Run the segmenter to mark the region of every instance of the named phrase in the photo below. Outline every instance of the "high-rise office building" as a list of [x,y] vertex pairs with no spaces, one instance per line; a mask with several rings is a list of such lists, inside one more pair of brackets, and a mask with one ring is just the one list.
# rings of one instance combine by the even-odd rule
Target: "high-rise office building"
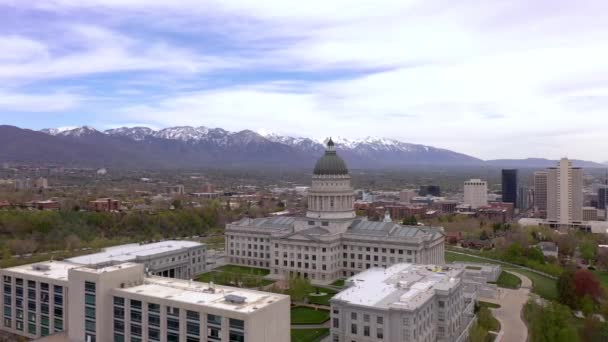
[[598,209],[600,209],[604,210],[608,207],[605,206],[608,204],[608,186],[603,186],[598,189]]
[[420,186],[419,192],[419,196],[429,196],[440,197],[441,193],[440,186],[436,185],[422,185],[424,186]]
[[581,222],[583,218],[583,172],[581,168],[572,167],[571,161],[566,158],[562,158],[559,162],[557,167],[548,169],[547,176],[547,219],[551,222],[562,224],[571,224],[574,222]]
[[518,189],[518,171],[515,169],[502,169],[502,202],[507,203],[513,203],[514,207],[518,208],[519,206],[517,202],[518,196],[517,197]]
[[541,214],[541,217],[546,218],[547,206],[547,181],[548,173],[545,171],[534,172],[534,207],[537,212]]
[[527,210],[531,208],[533,204],[534,198],[534,190],[532,187],[528,186],[520,186],[518,192],[518,208],[521,210]]
[[476,209],[483,206],[487,206],[488,202],[487,187],[487,182],[483,181],[479,179],[473,179],[464,182],[464,203],[470,205],[472,209]]

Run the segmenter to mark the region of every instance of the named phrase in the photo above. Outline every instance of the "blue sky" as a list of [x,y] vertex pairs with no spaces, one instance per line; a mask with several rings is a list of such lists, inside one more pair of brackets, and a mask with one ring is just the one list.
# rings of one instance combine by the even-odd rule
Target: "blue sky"
[[499,1],[375,0],[244,1],[230,0],[54,0],[38,1],[0,0],[0,123],[35,129],[87,125],[103,129],[125,126],[144,125],[156,128],[180,125],[220,127],[230,130],[253,129],[307,137],[342,136],[353,138],[380,136],[446,148],[483,158],[560,157],[564,156],[600,161],[608,160],[607,118],[608,98],[608,1],[524,0]]

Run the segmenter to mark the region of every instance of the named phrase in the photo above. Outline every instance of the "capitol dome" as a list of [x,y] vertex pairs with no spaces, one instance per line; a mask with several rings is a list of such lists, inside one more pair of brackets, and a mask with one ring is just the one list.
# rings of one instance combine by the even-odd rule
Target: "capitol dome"
[[325,153],[317,162],[314,169],[314,175],[348,175],[348,169],[344,160],[337,155],[334,144],[331,137],[327,143],[327,147]]

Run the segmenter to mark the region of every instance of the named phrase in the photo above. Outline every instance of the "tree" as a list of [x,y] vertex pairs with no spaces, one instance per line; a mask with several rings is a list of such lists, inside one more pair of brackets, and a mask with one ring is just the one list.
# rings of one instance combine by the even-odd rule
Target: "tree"
[[543,252],[537,247],[529,247],[526,251],[526,256],[528,259],[536,261],[544,265],[545,261],[545,260]]
[[413,215],[408,218],[404,218],[402,223],[403,225],[407,225],[416,226],[418,223],[416,217]]
[[568,269],[563,272],[558,278],[557,283],[557,287],[559,302],[570,307],[574,309],[576,308],[578,303],[577,301],[578,299],[575,291],[574,282],[574,271]]
[[510,262],[516,263],[520,260],[524,253],[524,250],[522,246],[517,242],[515,242],[510,245],[505,252],[505,259]]
[[529,342],[575,342],[579,340],[576,329],[571,323],[571,316],[570,309],[562,305],[555,303],[549,303],[544,307],[529,301],[526,308],[526,317],[529,324]]
[[2,261],[8,261],[12,259],[12,254],[10,249],[6,246],[5,245],[2,249]]
[[595,260],[597,249],[597,244],[591,241],[587,240],[581,243],[579,247],[579,250],[582,258],[588,262],[590,265],[591,261]]
[[576,237],[572,234],[567,234],[569,235],[561,235],[558,237],[556,242],[558,246],[559,250],[559,254],[565,256],[572,257],[577,245],[577,241]]
[[581,299],[586,296],[588,296],[597,302],[603,297],[603,289],[601,284],[596,275],[589,271],[584,269],[582,269],[577,271],[574,275],[574,284],[575,292],[578,298]]
[[581,330],[581,336],[583,341],[595,342],[599,342],[608,341],[608,323],[602,323],[597,319],[593,317],[586,317],[583,328]]
[[487,234],[486,230],[482,230],[479,237],[481,241],[482,240],[487,240],[489,239],[488,232]]
[[288,292],[294,302],[302,301],[307,298],[309,294],[315,290],[311,284],[309,279],[301,277],[291,277],[289,280],[289,290]]

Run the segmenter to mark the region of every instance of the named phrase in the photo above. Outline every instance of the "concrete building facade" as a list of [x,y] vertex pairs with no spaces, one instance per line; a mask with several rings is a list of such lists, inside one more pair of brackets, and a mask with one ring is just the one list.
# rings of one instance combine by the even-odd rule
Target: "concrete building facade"
[[473,209],[478,209],[479,207],[488,206],[487,182],[483,181],[479,179],[473,179],[464,182],[464,203],[469,205]]
[[547,190],[548,172],[544,171],[539,171],[534,173],[534,206],[535,210],[539,213],[542,218],[546,218],[547,208]]
[[438,267],[433,265],[396,264],[387,269],[374,268],[361,273],[347,280],[347,288],[335,296],[331,301],[331,342],[420,341],[448,341],[463,342],[467,340],[469,328],[474,321],[474,304],[476,297],[475,292],[468,292],[463,280],[463,268]]
[[206,245],[194,241],[174,240],[167,240],[165,241],[143,244],[129,244],[105,248],[102,252],[67,259],[67,261],[78,265],[97,267],[113,265],[125,262],[142,263],[150,274],[166,277],[184,279],[190,279],[197,275],[206,272]]
[[559,162],[557,167],[548,169],[547,174],[547,220],[553,223],[563,225],[569,225],[576,222],[581,222],[583,218],[583,172],[581,168],[572,167],[571,161],[563,157]]
[[252,219],[246,218],[226,226],[226,254],[228,263],[271,269],[271,278],[280,279],[291,276],[300,276],[308,278],[315,283],[327,284],[373,267],[388,267],[393,264],[403,262],[440,264],[444,262],[444,236],[443,229],[439,227],[405,226],[393,223],[390,217],[382,222],[373,222],[355,215],[354,206],[354,192],[351,186],[348,170],[343,160],[337,156],[333,142],[329,140],[325,154],[317,163],[314,170],[312,185],[308,193],[308,211],[305,217],[276,217]]
[[53,341],[77,342],[116,341],[183,342],[216,341],[245,342],[290,341],[290,300],[288,296],[203,283],[151,276],[146,273],[144,265],[131,263],[95,268],[74,265],[70,263],[50,261],[38,264],[21,266],[0,270],[0,274],[3,281],[2,293],[1,330],[31,339],[54,336]]

